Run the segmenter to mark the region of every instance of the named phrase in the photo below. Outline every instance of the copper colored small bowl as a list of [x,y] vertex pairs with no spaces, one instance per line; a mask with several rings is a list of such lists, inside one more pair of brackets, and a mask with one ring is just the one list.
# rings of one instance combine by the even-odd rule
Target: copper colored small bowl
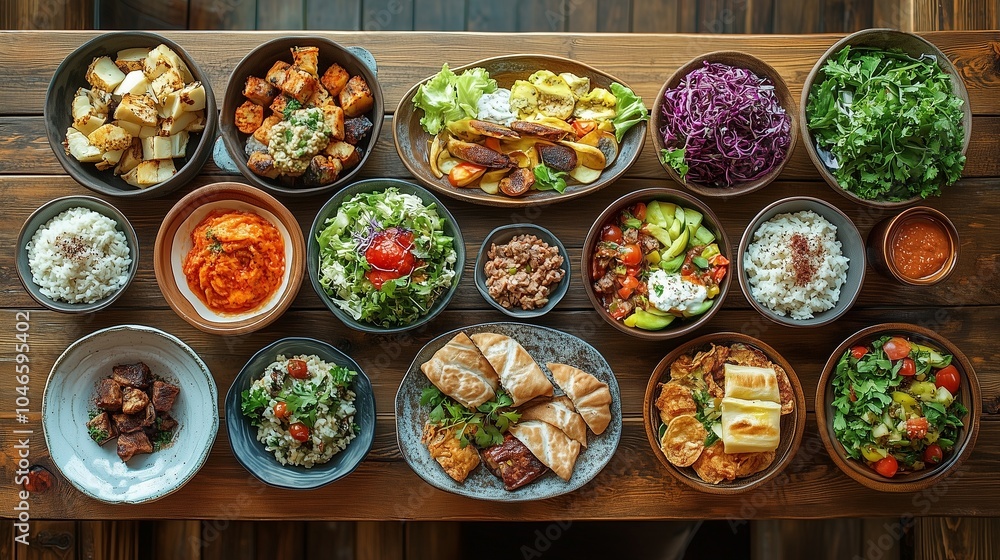
[[[882,273],[904,284],[915,286],[927,286],[939,283],[947,279],[956,267],[959,253],[959,235],[953,222],[943,213],[935,209],[921,206],[907,209],[895,216],[879,222],[871,231],[867,239],[866,247],[868,259],[874,267]],[[894,255],[893,246],[903,225],[915,219],[922,219],[933,223],[943,229],[948,239],[947,256],[941,266],[933,273],[917,278],[910,277],[903,273]]]
[[[792,366],[774,349],[756,338],[740,333],[722,332],[702,336],[676,347],[663,358],[654,369],[646,389],[643,408],[643,415],[646,434],[654,454],[672,475],[681,482],[697,490],[712,494],[739,494],[760,486],[775,478],[793,459],[803,436],[806,420],[806,409],[803,389]],[[741,343],[762,351],[772,362],[785,370],[794,396],[794,411],[781,416],[779,444],[772,462],[766,469],[750,476],[713,484],[702,480],[692,467],[677,467],[669,462],[660,448],[658,429],[661,423],[656,403],[660,383],[670,380],[670,364],[683,355],[708,349],[711,344],[729,345]]]
[[[819,378],[815,402],[818,429],[824,445],[836,465],[848,476],[866,487],[883,492],[912,492],[929,488],[954,472],[972,451],[978,434],[982,409],[982,397],[979,382],[971,362],[954,344],[932,330],[912,324],[900,323],[884,323],[865,328],[850,336],[835,349],[826,363]],[[837,363],[847,350],[856,345],[866,345],[884,335],[904,336],[912,341],[934,347],[953,356],[952,363],[958,369],[961,379],[959,391],[954,397],[970,411],[963,420],[964,428],[960,430],[953,451],[936,467],[886,478],[862,462],[848,457],[843,446],[836,438],[833,426],[834,414],[833,402],[835,397],[832,387],[833,377]]]

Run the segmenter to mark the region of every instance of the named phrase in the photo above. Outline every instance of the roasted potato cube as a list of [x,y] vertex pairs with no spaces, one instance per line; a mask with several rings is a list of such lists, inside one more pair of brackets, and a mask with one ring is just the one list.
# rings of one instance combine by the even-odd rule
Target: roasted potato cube
[[283,61],[277,60],[265,76],[265,80],[275,87],[280,88],[285,80],[287,71],[290,69],[291,65]]
[[248,100],[235,110],[235,123],[239,131],[246,134],[251,134],[262,124],[264,111],[263,107]]
[[318,78],[318,67],[319,47],[308,46],[306,47],[295,47],[291,49],[293,60],[293,66],[297,67],[302,70]]
[[153,98],[148,95],[139,95],[125,94],[114,113],[114,118],[118,120],[123,120],[147,126],[153,127],[157,126],[158,114]]
[[348,119],[344,124],[344,141],[352,145],[356,145],[366,138],[370,133],[373,128],[373,124],[365,115],[359,117]]
[[280,173],[276,166],[273,157],[267,153],[259,152],[255,152],[250,155],[247,164],[248,168],[257,175],[271,179],[277,178]]
[[246,98],[255,103],[262,106],[267,106],[271,104],[279,91],[265,80],[258,78],[254,76],[250,76],[246,82],[243,94]]
[[370,90],[366,82],[362,76],[354,76],[348,80],[347,84],[339,94],[339,103],[348,117],[357,117],[371,110],[374,104],[374,99]]
[[121,97],[127,93],[135,95],[140,95],[146,93],[150,86],[150,82],[146,78],[141,70],[136,70],[128,73],[114,91],[114,95]]
[[171,158],[172,147],[170,137],[166,136],[152,136],[141,139],[142,149],[142,158],[144,161],[166,159]]
[[322,85],[317,85],[316,90],[311,97],[307,100],[306,105],[313,107],[321,107],[326,104],[334,104],[334,100]]
[[269,144],[270,138],[270,132],[272,127],[279,122],[281,122],[281,118],[275,115],[271,115],[264,119],[260,127],[253,133],[253,137],[261,143],[265,145]]
[[290,97],[303,104],[313,95],[319,83],[315,77],[308,73],[299,69],[292,67],[287,73],[286,79],[281,86],[281,90]]
[[187,129],[195,121],[200,117],[197,113],[188,113],[182,112],[177,118],[169,117],[162,119],[158,128],[158,135],[167,136],[176,134]]
[[149,52],[144,62],[144,72],[149,79],[152,80],[171,68],[176,69],[184,83],[194,81],[194,79],[189,69],[177,53],[164,44],[160,44]]
[[289,101],[292,105],[292,109],[296,109],[300,106],[299,102],[282,93],[275,97],[274,101],[269,108],[274,114],[282,118],[286,117],[286,112],[289,108]]
[[143,70],[143,61],[149,53],[149,49],[142,47],[121,50],[117,52],[115,63],[121,71],[126,73]]
[[64,145],[67,153],[82,163],[96,163],[102,160],[102,155],[101,150],[89,143],[87,136],[74,128],[68,128],[66,136],[66,141]]
[[343,109],[331,103],[319,107],[324,115],[324,121],[331,131],[331,141],[337,141],[343,140],[345,135],[345,122]]
[[191,133],[202,132],[205,128],[207,122],[203,111],[198,112],[194,113],[191,113],[195,115],[195,119],[184,129]]
[[184,87],[184,81],[179,71],[174,68],[170,68],[151,81],[150,86],[150,90],[156,102],[161,103],[165,102],[168,95],[181,89]]
[[350,77],[347,71],[342,67],[335,63],[328,68],[324,73],[321,79],[322,86],[333,96],[339,95],[346,85]]
[[155,185],[167,180],[177,171],[171,159],[161,159],[140,162],[136,167],[121,177],[129,184],[142,188]]
[[113,92],[125,78],[125,74],[120,70],[110,58],[111,57],[103,56],[94,59],[88,68],[86,75],[86,80],[94,87],[107,92]]
[[179,92],[181,105],[184,112],[195,112],[205,109],[206,105],[206,95],[204,85],[199,80],[188,84]]
[[186,157],[186,149],[189,139],[189,132],[182,130],[166,138],[170,139],[170,156],[173,158]]
[[342,162],[338,159],[322,155],[316,155],[310,160],[310,164],[303,176],[305,184],[311,186],[322,186],[334,182],[343,168]]
[[87,137],[89,143],[103,152],[122,150],[126,148],[131,144],[132,136],[124,129],[112,124],[105,124],[98,128]]
[[114,171],[114,175],[123,175],[133,170],[142,160],[142,151],[141,140],[135,136],[132,141],[131,145],[123,152]]
[[330,142],[323,153],[340,161],[344,170],[350,169],[360,162],[360,153],[354,146],[343,141],[337,142]]

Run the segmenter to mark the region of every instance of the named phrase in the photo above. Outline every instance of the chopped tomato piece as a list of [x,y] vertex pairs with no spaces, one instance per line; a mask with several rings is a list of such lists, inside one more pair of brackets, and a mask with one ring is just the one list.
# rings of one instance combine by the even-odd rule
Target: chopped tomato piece
[[468,186],[480,178],[486,172],[486,167],[468,162],[463,162],[458,164],[449,172],[448,177],[449,183],[454,187],[463,187]]
[[485,141],[485,146],[497,152],[502,152],[500,141],[498,138],[491,137],[487,137]]
[[908,358],[904,358],[900,363],[900,368],[898,373],[903,376],[908,376],[906,377],[914,376],[916,372],[916,368],[914,360]]
[[646,204],[639,201],[633,208],[632,213],[635,218],[641,221],[645,219],[646,215]]
[[622,247],[620,261],[627,266],[633,266],[637,265],[642,261],[643,257],[642,251],[638,244],[628,244]]
[[621,282],[622,287],[618,291],[618,295],[623,299],[627,299],[639,285],[638,279],[634,276],[626,276]]
[[922,439],[927,435],[929,427],[928,421],[926,417],[921,417],[917,418],[911,418],[906,421],[906,431],[907,435],[910,440],[918,440]]
[[619,320],[623,319],[630,313],[626,306],[622,305],[617,302],[613,302],[609,308],[609,312],[614,319]]
[[305,379],[308,375],[308,366],[306,362],[300,359],[289,359],[287,362],[287,369],[290,376],[299,379]]
[[883,349],[890,360],[895,361],[907,357],[910,353],[911,349],[911,345],[905,338],[899,337],[892,337],[883,345]]
[[868,351],[867,347],[863,346],[855,346],[850,349],[851,355],[854,359],[859,360],[866,355]]
[[891,478],[898,472],[898,461],[891,454],[875,463],[874,468],[879,474],[887,478]]
[[623,234],[621,228],[616,225],[608,223],[603,226],[601,232],[601,240],[606,242],[621,243],[623,239]]
[[581,119],[577,119],[573,121],[572,125],[578,138],[586,135],[596,129],[597,125],[597,122],[593,120]]

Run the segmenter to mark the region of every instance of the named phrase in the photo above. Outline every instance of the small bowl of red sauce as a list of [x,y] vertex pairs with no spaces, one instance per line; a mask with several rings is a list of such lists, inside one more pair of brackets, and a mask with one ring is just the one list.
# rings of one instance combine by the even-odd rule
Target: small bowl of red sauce
[[913,207],[877,224],[869,235],[867,246],[869,259],[875,267],[885,274],[904,284],[919,286],[933,285],[943,281],[952,273],[958,260],[959,238],[956,227],[948,217],[938,210],[927,207]]

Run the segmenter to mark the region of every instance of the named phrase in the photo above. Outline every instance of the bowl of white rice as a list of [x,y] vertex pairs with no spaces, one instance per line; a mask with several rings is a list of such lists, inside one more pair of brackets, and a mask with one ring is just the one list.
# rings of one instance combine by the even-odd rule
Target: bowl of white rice
[[108,307],[124,292],[136,274],[139,256],[137,236],[127,218],[117,208],[97,198],[88,196],[69,196],[53,200],[39,208],[25,221],[18,236],[17,271],[22,284],[31,297],[48,309],[66,313],[88,313]]
[[750,304],[765,317],[779,324],[796,327],[817,327],[834,321],[850,309],[859,295],[865,273],[864,243],[859,231],[848,216],[830,203],[811,197],[790,197],[775,202],[762,210],[751,222],[742,237],[737,256],[737,269],[742,289]]
[[373,444],[375,425],[375,405],[371,382],[353,359],[328,343],[310,338],[290,337],[278,340],[257,352],[240,371],[228,392],[225,403],[228,436],[235,458],[252,474],[266,484],[280,488],[301,489],[317,488],[348,475],[363,461]]

